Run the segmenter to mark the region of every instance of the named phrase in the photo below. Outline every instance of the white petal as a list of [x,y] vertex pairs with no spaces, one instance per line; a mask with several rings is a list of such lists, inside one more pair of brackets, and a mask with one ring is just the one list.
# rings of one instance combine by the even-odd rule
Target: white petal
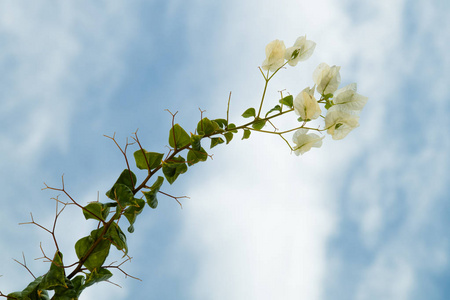
[[315,49],[316,45],[316,43],[312,41],[306,41],[305,45],[303,46],[303,50],[301,54],[298,58],[300,62],[308,59],[313,53]]
[[315,70],[313,73],[313,80],[317,86],[319,85],[324,73],[328,73],[329,69],[330,69],[329,65],[325,63],[321,63]]
[[340,67],[336,66],[332,66],[329,72],[326,77],[323,78],[322,83],[322,89],[319,91],[319,87],[318,90],[321,94],[322,93],[325,95],[330,93],[334,93],[338,88],[341,81],[340,72],[339,74]]
[[344,138],[350,131],[359,126],[359,117],[354,114],[348,113],[339,109],[330,110],[329,109],[327,113],[325,120],[325,125],[327,129],[327,133],[332,135],[332,139],[338,140]]
[[306,129],[300,128],[302,129],[299,129],[294,133],[293,138],[293,142],[296,143],[298,142],[296,142],[299,137],[299,136],[304,135],[309,131]]
[[[285,55],[285,59],[288,60],[288,64],[292,66],[296,66],[299,61],[303,61],[309,58],[313,53],[316,45],[314,41],[306,40],[306,36],[300,36],[296,41],[293,46],[287,49]],[[295,51],[298,51],[297,56],[293,59],[292,60],[292,56]]]
[[334,97],[336,97],[340,94],[346,91],[351,90],[356,92],[357,88],[357,84],[356,83],[352,83],[338,90],[334,93]]
[[308,87],[298,94],[294,100],[294,110],[296,114],[300,116],[304,120],[312,119],[316,119],[320,116],[321,112],[320,106],[317,101],[314,97],[314,88],[316,87],[310,88]]
[[324,137],[320,137],[316,134],[312,133],[313,134],[306,134],[308,130],[304,129],[299,129],[294,133],[293,140],[296,145],[294,149],[294,151],[297,156],[301,154],[303,154],[311,149],[311,147],[319,147],[322,145],[322,141]]
[[362,110],[367,102],[368,98],[357,93],[351,90],[347,90],[339,94],[333,101],[338,107],[344,108],[348,110],[353,110],[358,112]]
[[306,40],[306,36],[300,36],[300,38],[299,36],[294,44],[294,47],[301,47],[305,44]]
[[262,68],[265,70],[268,70],[273,72],[283,65],[284,63],[284,58],[286,49],[283,41],[278,40],[274,40],[267,45],[265,49],[266,57],[262,64]]
[[335,66],[330,67],[325,63],[321,63],[316,69],[313,74],[313,79],[317,86],[317,90],[320,94],[325,95],[330,93],[334,93],[337,89],[340,83],[341,79],[339,71],[341,67]]

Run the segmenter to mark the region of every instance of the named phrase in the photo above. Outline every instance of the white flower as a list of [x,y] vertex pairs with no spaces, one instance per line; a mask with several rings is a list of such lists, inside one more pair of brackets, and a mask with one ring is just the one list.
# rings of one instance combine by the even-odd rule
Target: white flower
[[283,41],[278,40],[274,40],[267,45],[265,49],[266,57],[262,64],[262,69],[267,70],[274,72],[284,64],[284,57],[285,51],[286,49]]
[[317,90],[320,94],[325,95],[334,93],[337,89],[340,83],[341,79],[339,72],[340,67],[336,66],[331,67],[325,63],[321,63],[316,69],[313,74],[313,79],[317,86]]
[[340,109],[338,106],[334,106],[329,109],[325,118],[325,126],[327,129],[327,133],[332,135],[333,140],[338,140],[342,139],[351,131],[355,128],[359,126],[359,116],[355,115],[352,111],[348,111],[344,109]]
[[360,112],[363,108],[367,102],[368,98],[357,93],[356,92],[357,88],[356,83],[352,83],[336,91],[334,95],[333,103],[342,110],[348,110],[356,112]]
[[314,97],[314,92],[315,86],[311,89],[307,87],[301,92],[297,95],[293,102],[294,108],[295,113],[300,116],[304,121],[309,120],[316,119],[320,116],[321,112],[320,106]]
[[307,134],[308,130],[306,129],[299,129],[294,133],[293,137],[293,141],[296,145],[294,148],[294,152],[297,156],[301,154],[301,155],[305,153],[311,149],[313,147],[319,147],[322,145],[322,141],[325,136],[321,137],[316,134],[312,133],[311,134]]
[[308,40],[306,40],[306,36],[300,36],[296,41],[293,46],[293,47],[288,48],[285,53],[285,59],[288,60],[289,65],[294,66],[300,61],[303,61],[307,59],[312,55],[316,45],[316,43],[312,41]]

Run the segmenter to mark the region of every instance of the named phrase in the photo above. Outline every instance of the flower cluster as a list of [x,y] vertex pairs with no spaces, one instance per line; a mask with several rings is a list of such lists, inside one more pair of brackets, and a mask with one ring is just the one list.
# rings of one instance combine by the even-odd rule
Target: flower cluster
[[[291,148],[296,155],[303,154],[311,149],[311,147],[320,147],[324,138],[314,133],[307,133],[312,130],[319,132],[326,131],[335,140],[343,139],[350,131],[359,126],[359,114],[365,105],[368,98],[357,93],[356,82],[339,89],[341,81],[340,70],[340,66],[330,66],[326,63],[322,63],[314,70],[312,78],[314,83],[314,87],[307,87],[300,92],[294,99],[290,108],[299,116],[298,120],[302,125],[294,129],[293,141],[295,146]],[[273,72],[272,76],[267,75],[266,82],[283,67],[287,64],[291,66],[296,66],[299,61],[303,61],[309,58],[312,54],[316,46],[315,42],[306,39],[306,36],[301,36],[296,41],[292,47],[286,49],[284,42],[279,40],[274,40],[267,45],[265,50],[266,54],[266,58],[263,62],[261,67],[268,72]],[[306,123],[319,118],[320,116],[325,120],[325,124],[324,128],[317,128],[305,127]],[[320,97],[315,97],[316,91]],[[326,114],[322,115],[324,110],[326,110]],[[322,104],[323,108],[319,105]]]

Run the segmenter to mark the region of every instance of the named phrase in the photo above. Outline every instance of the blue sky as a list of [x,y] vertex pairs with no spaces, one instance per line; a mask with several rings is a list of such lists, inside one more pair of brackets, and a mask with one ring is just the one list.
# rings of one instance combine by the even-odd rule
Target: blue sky
[[[214,159],[195,166],[172,186],[164,185],[164,192],[190,196],[181,209],[173,199],[161,197],[158,210],[146,209],[137,221],[135,233],[127,236],[133,261],[124,268],[144,281],[137,282],[118,273],[112,278],[122,289],[105,282],[85,291],[81,299],[339,299],[448,299],[450,237],[448,233],[450,149],[449,84],[450,4],[446,1],[346,1],[330,0],[308,1],[187,1],[99,1],[93,2],[7,1],[0,2],[0,170],[2,197],[0,248],[0,290],[5,293],[23,289],[32,278],[10,258],[20,259],[22,251],[35,274],[44,273],[48,265],[32,259],[40,257],[39,242],[49,254],[54,251],[51,237],[36,228],[16,225],[29,219],[29,211],[43,224],[52,224],[55,192],[41,191],[44,182],[57,187],[63,173],[68,191],[83,204],[102,196],[125,166],[120,153],[104,135],[114,134],[122,142],[138,128],[143,145],[150,151],[165,151],[171,118],[165,110],[178,111],[177,121],[188,130],[196,125],[201,107],[210,118],[224,117],[229,90],[233,92],[230,118],[241,124],[240,114],[250,106],[256,106],[264,84],[257,68],[264,59],[264,45],[277,38],[289,45],[304,33],[318,45],[312,57],[301,65],[285,70],[271,83],[267,99],[277,99],[277,91],[284,89],[295,95],[312,82],[311,74],[320,62],[341,66],[342,85],[357,81],[359,92],[370,99],[361,115],[360,126],[341,142],[325,138],[323,146],[300,157],[291,154],[283,141],[269,136],[253,135],[249,141],[233,140],[230,145],[213,149]],[[66,262],[76,259],[71,245],[93,228],[75,209],[66,210],[57,227]]]

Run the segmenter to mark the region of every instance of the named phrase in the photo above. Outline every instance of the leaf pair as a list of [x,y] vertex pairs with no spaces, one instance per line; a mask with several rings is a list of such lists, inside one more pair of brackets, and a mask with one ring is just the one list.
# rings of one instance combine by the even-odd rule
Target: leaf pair
[[[256,116],[256,112],[254,108],[249,108],[241,115],[245,118],[255,117],[254,118],[254,120],[251,125],[255,130],[260,130],[265,126],[266,122],[266,120],[264,119],[262,119]],[[244,130],[244,135],[242,139],[246,139],[249,138],[250,134]]]

